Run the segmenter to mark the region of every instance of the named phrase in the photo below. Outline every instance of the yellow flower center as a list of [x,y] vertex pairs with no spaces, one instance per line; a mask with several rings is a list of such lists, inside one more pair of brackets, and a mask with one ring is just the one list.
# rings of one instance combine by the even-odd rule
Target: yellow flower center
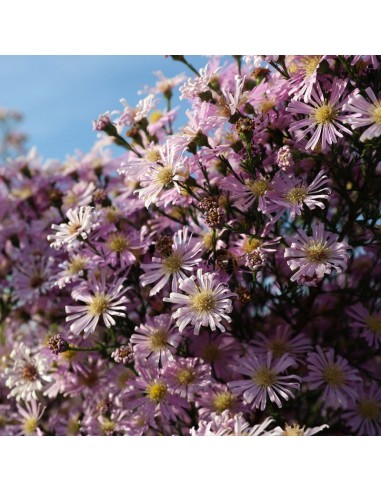
[[288,352],[290,348],[289,344],[284,340],[280,339],[276,339],[271,341],[270,341],[268,345],[268,349],[272,351],[274,357],[280,357],[284,354]]
[[[149,119],[150,123],[156,123],[162,116],[162,112],[160,111],[156,111],[152,112]],[[152,161],[150,162],[154,162],[156,161]],[[159,160],[158,158],[157,160]]]
[[68,270],[69,273],[73,275],[74,275],[80,272],[86,265],[86,261],[84,258],[80,257],[77,257],[73,258],[69,265]]
[[100,293],[96,293],[89,305],[88,307],[88,311],[91,315],[95,316],[99,316],[106,312],[109,308],[110,302],[109,297],[104,294]]
[[376,315],[370,315],[372,316],[368,316],[365,321],[369,329],[375,333],[377,335],[381,335],[381,317]]
[[259,108],[262,113],[265,114],[275,107],[275,101],[273,100],[265,99],[264,101],[260,103]]
[[107,435],[112,434],[115,430],[116,424],[112,421],[111,420],[106,418],[106,419],[103,420],[101,425],[103,433]]
[[201,354],[201,358],[205,361],[210,363],[214,362],[219,359],[221,355],[221,351],[220,350],[217,346],[213,344],[210,344],[205,346],[202,350]]
[[335,118],[337,114],[337,112],[333,106],[329,104],[326,103],[321,106],[314,111],[313,117],[318,124],[325,125],[331,123]]
[[277,375],[267,367],[262,367],[262,368],[258,370],[253,374],[252,379],[256,385],[263,387],[269,387],[274,385],[277,381]]
[[161,168],[157,174],[156,179],[163,187],[168,186],[172,183],[173,175],[173,171],[171,166],[166,166]]
[[69,226],[68,230],[70,234],[76,234],[81,227],[81,224],[77,223],[74,223]]
[[246,239],[243,246],[243,249],[245,253],[250,254],[254,252],[262,243],[262,241],[258,239],[253,237],[250,237]]
[[120,233],[113,233],[115,234],[111,234],[107,241],[107,245],[109,249],[113,252],[117,253],[121,253],[125,251],[128,247],[129,244],[128,241],[124,235]]
[[149,162],[154,163],[159,161],[161,157],[160,154],[160,152],[156,149],[148,149],[145,154],[145,159]]
[[203,236],[203,240],[204,244],[207,249],[212,249],[213,247],[213,231],[212,231],[205,233]]
[[163,262],[163,268],[165,273],[168,274],[172,274],[176,273],[181,269],[182,263],[182,258],[178,253],[174,253],[166,258]]
[[34,417],[32,417],[28,419],[23,423],[23,429],[25,434],[27,435],[31,435],[35,433],[37,429],[38,421],[38,419]]
[[167,388],[166,384],[161,382],[156,382],[158,383],[151,383],[147,388],[147,395],[150,400],[154,402],[158,403],[164,399],[167,393]]
[[375,123],[380,125],[381,123],[381,100],[376,103],[372,105],[370,110],[370,114],[372,118]]
[[60,356],[65,360],[70,362],[72,360],[77,356],[78,352],[77,352],[73,350],[68,350],[60,354]]
[[324,262],[329,259],[330,255],[329,247],[325,243],[317,242],[312,239],[306,248],[306,252],[308,260],[312,263],[320,263]]
[[167,347],[168,341],[168,334],[165,330],[161,329],[158,329],[158,330],[152,333],[149,338],[150,340],[150,344],[151,348],[155,351],[159,351]]
[[106,210],[106,218],[109,223],[114,223],[118,220],[120,215],[120,211],[114,207],[107,207]]
[[326,366],[323,370],[323,377],[327,384],[333,387],[337,387],[341,385],[345,382],[345,375],[341,368],[334,364]]
[[373,420],[377,420],[379,418],[380,412],[380,406],[376,401],[372,400],[362,400],[361,402],[360,400],[358,407],[358,411],[360,415],[363,419]]
[[304,186],[297,186],[288,191],[285,197],[288,202],[292,204],[298,204],[302,203],[304,199],[308,196],[308,192],[306,187]]
[[77,419],[70,419],[67,426],[67,435],[72,436],[78,435],[80,427],[79,423]]
[[301,64],[305,73],[306,77],[307,78],[311,77],[314,73],[316,69],[319,64],[320,58],[320,56],[306,56],[301,59]]
[[227,391],[223,391],[218,393],[213,397],[212,404],[214,411],[220,414],[226,410],[230,410],[232,409],[235,402],[235,398],[233,394],[231,392]]
[[284,436],[304,436],[304,427],[305,426],[301,427],[297,424],[293,424],[292,426],[286,425],[284,430],[282,434]]
[[180,385],[188,385],[194,382],[195,380],[195,375],[193,371],[189,369],[181,369],[176,375],[176,379]]
[[258,197],[262,196],[267,192],[269,188],[269,184],[267,180],[262,178],[255,180],[252,183],[250,180],[246,180],[245,183],[253,194]]
[[200,292],[192,297],[192,306],[193,310],[197,312],[198,314],[209,313],[215,308],[216,303],[213,291],[209,289],[207,289]]

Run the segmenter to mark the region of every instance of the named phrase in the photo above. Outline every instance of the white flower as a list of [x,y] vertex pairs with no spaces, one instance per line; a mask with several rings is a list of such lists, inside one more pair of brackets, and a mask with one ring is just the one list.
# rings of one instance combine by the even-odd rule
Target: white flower
[[59,225],[53,224],[51,228],[59,232],[55,234],[47,236],[48,241],[54,240],[49,246],[59,249],[65,244],[70,245],[80,236],[85,240],[93,227],[93,207],[86,206],[82,206],[78,209],[69,209],[66,214],[69,220],[68,224],[64,223]]
[[190,323],[194,328],[194,333],[199,334],[201,326],[209,326],[214,332],[218,327],[222,332],[226,330],[222,321],[231,322],[231,318],[226,313],[232,312],[233,307],[231,297],[236,297],[236,294],[232,293],[226,284],[219,282],[218,273],[203,273],[201,269],[197,269],[197,278],[193,276],[179,282],[179,288],[187,294],[181,294],[176,292],[172,292],[169,298],[163,298],[164,301],[173,303],[179,305],[178,309],[172,314],[173,318],[177,320],[177,325],[182,332]]
[[22,399],[26,401],[30,401],[37,398],[36,392],[41,391],[45,383],[50,382],[51,378],[47,373],[49,366],[47,358],[40,354],[32,354],[30,349],[26,347],[22,342],[11,352],[10,357],[14,362],[13,366],[5,370],[6,382],[6,386],[12,389],[7,397],[14,397],[18,400]]

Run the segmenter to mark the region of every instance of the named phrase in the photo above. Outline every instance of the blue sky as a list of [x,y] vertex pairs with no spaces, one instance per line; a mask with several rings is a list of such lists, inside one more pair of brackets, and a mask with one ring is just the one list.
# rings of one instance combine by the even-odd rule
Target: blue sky
[[[28,146],[36,146],[40,154],[45,158],[64,159],[66,155],[71,154],[77,149],[87,152],[94,143],[96,135],[92,130],[92,120],[107,110],[120,109],[119,98],[125,98],[131,106],[140,99],[136,92],[145,85],[154,85],[156,80],[153,74],[154,70],[162,70],[167,77],[183,72],[191,77],[191,72],[182,64],[161,56],[0,56],[0,107],[18,110],[24,114],[24,121],[20,128],[28,134]],[[187,56],[188,60],[198,69],[206,65],[208,59],[203,56]]]

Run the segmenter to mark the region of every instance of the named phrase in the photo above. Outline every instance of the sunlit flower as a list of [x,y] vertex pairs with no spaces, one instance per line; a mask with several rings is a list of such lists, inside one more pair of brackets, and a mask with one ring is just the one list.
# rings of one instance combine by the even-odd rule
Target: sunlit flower
[[78,209],[69,209],[66,214],[69,220],[67,224],[65,223],[59,225],[53,224],[51,229],[58,231],[56,234],[50,235],[46,238],[50,241],[54,241],[49,245],[57,249],[61,248],[64,245],[71,245],[79,236],[86,239],[93,226],[93,207],[86,206],[82,206]]
[[357,88],[350,96],[343,108],[344,110],[353,113],[345,117],[345,121],[351,125],[352,129],[360,128],[366,126],[370,126],[362,134],[359,141],[363,141],[381,136],[381,98],[377,98],[372,89],[369,86],[365,91],[368,97],[368,101],[360,92]]
[[193,326],[195,335],[199,333],[201,326],[210,327],[213,332],[218,327],[221,331],[225,331],[224,321],[230,323],[232,319],[225,313],[229,313],[233,310],[231,297],[236,297],[225,284],[219,281],[218,274],[214,273],[203,273],[201,269],[197,269],[197,276],[192,276],[183,280],[179,284],[180,289],[187,294],[172,292],[169,298],[164,298],[164,301],[176,304],[177,309],[172,315],[181,331],[189,325]]

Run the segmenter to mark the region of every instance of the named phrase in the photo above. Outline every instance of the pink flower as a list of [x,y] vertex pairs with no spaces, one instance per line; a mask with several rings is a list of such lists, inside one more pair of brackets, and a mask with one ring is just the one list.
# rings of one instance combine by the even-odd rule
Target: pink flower
[[304,94],[304,101],[307,102],[311,99],[311,95],[317,76],[317,71],[321,62],[326,56],[315,55],[309,56],[302,55],[304,56],[297,56],[293,57],[288,67],[288,70],[291,76],[290,81],[291,88],[288,94],[293,94],[296,99],[301,98]]
[[252,349],[248,349],[246,356],[237,362],[235,369],[238,373],[249,377],[251,379],[245,379],[229,382],[228,386],[235,394],[239,395],[243,394],[243,398],[246,403],[250,405],[252,409],[259,408],[264,411],[268,398],[280,408],[282,404],[281,398],[287,400],[294,397],[293,390],[299,390],[301,379],[295,375],[280,375],[290,367],[295,365],[295,361],[287,353],[274,361],[272,359],[272,353],[268,352],[267,356],[260,356]]
[[319,345],[316,348],[317,353],[309,353],[307,358],[309,372],[308,376],[304,378],[311,390],[322,388],[323,386],[324,390],[322,396],[325,405],[335,408],[341,407],[346,408],[349,400],[354,401],[359,395],[354,383],[363,381],[358,376],[358,371],[350,367],[346,359],[338,355],[335,357],[334,349],[330,348],[324,352]]
[[359,385],[358,390],[359,394],[357,400],[349,402],[347,410],[343,413],[343,417],[351,429],[359,435],[379,436],[381,433],[381,387],[374,380],[369,387],[364,387],[364,385]]
[[358,303],[353,306],[349,308],[348,313],[353,320],[352,324],[353,326],[362,330],[362,335],[365,339],[367,341],[368,345],[377,349],[381,346],[381,313],[375,311],[370,312],[360,303]]
[[297,114],[304,114],[308,116],[291,124],[290,131],[296,132],[296,142],[301,140],[309,133],[313,133],[305,148],[314,150],[321,139],[322,150],[325,150],[326,146],[337,142],[337,137],[343,137],[339,130],[351,134],[352,132],[345,127],[341,122],[347,122],[346,117],[339,115],[340,111],[345,103],[345,101],[339,102],[348,82],[335,78],[330,89],[330,95],[328,101],[324,96],[319,83],[314,90],[313,88],[310,105],[299,101],[292,101],[287,108],[287,111]]
[[337,272],[341,272],[346,269],[349,256],[347,251],[348,245],[343,242],[337,242],[338,235],[324,230],[324,224],[319,223],[312,226],[312,236],[307,236],[303,228],[297,231],[298,235],[289,239],[290,247],[285,249],[284,258],[293,258],[286,262],[292,271],[297,270],[291,278],[291,281],[296,281],[299,283],[304,283],[315,280],[318,281],[322,279],[325,274],[330,274],[333,267]]
[[174,319],[177,319],[177,325],[182,332],[189,324],[194,326],[194,333],[198,334],[200,330],[201,326],[210,327],[213,332],[218,328],[222,331],[226,331],[223,322],[231,322],[231,318],[225,313],[230,313],[233,309],[231,297],[236,297],[236,294],[232,293],[226,284],[220,282],[217,273],[203,273],[201,268],[197,272],[197,277],[193,276],[179,282],[179,288],[187,294],[181,294],[176,292],[172,292],[169,298],[163,298],[164,301],[173,303],[177,305],[177,309],[172,315]]
[[345,117],[345,122],[351,124],[352,129],[360,128],[365,126],[369,126],[369,128],[363,132],[359,141],[363,141],[381,136],[381,99],[376,97],[376,96],[372,89],[369,86],[365,91],[369,99],[365,99],[360,93],[359,89],[356,89],[350,96],[343,109],[352,113],[352,114]]
[[82,206],[78,209],[69,209],[66,214],[69,220],[68,224],[64,223],[59,225],[53,224],[51,228],[59,231],[55,234],[47,236],[48,241],[53,240],[50,246],[58,249],[65,245],[71,246],[74,241],[80,236],[84,239],[86,239],[89,233],[94,226],[93,219],[93,207],[86,206]]
[[150,425],[155,426],[155,418],[159,417],[161,423],[176,422],[188,407],[187,401],[174,393],[170,388],[167,382],[158,369],[156,365],[148,364],[144,366],[139,366],[137,379],[132,380],[128,389],[125,394],[127,401],[127,408],[133,410],[137,409],[146,416],[149,421]]
[[177,292],[179,282],[187,278],[186,272],[191,272],[196,265],[202,261],[203,246],[202,242],[192,238],[192,234],[188,235],[189,231],[188,227],[184,227],[174,234],[172,252],[166,255],[162,258],[156,257],[152,257],[152,263],[144,263],[140,265],[145,272],[140,278],[142,285],[145,286],[153,283],[157,284],[150,291],[151,296],[157,293],[172,279],[171,287],[173,292]]
[[130,341],[133,347],[136,360],[142,363],[149,359],[153,363],[160,364],[164,364],[170,360],[174,359],[173,355],[176,351],[182,337],[181,333],[173,326],[170,315],[164,314],[152,318],[147,316],[145,323],[135,328],[135,333],[131,336]]
[[272,219],[272,223],[276,222],[285,211],[289,210],[291,220],[294,220],[296,215],[301,215],[304,204],[310,209],[314,209],[317,207],[323,209],[325,205],[321,200],[328,199],[331,191],[327,185],[331,180],[325,175],[324,171],[320,171],[315,178],[309,185],[302,179],[278,173],[275,177],[271,184],[271,190],[266,194],[271,203],[268,208],[269,213],[276,212],[276,214]]
[[131,287],[123,288],[124,279],[121,277],[117,278],[109,287],[106,283],[106,274],[105,270],[101,270],[99,280],[94,274],[90,276],[89,282],[84,284],[81,290],[75,294],[75,299],[86,303],[81,306],[66,306],[65,310],[68,315],[66,321],[72,321],[70,328],[72,332],[78,335],[83,331],[85,337],[94,332],[98,324],[101,316],[106,327],[110,327],[116,324],[114,316],[126,317],[124,312],[128,308],[124,305],[129,301],[123,294],[132,288]]

